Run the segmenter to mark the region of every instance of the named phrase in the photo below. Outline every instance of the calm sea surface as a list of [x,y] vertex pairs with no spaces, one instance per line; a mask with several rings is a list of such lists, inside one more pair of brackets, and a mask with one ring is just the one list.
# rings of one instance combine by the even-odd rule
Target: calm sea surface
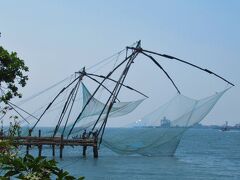
[[[63,159],[56,158],[61,167],[69,171],[76,176],[85,176],[86,179],[94,180],[103,179],[123,180],[127,179],[132,180],[137,179],[138,180],[164,179],[233,179],[240,180],[240,131],[233,131],[223,132],[218,130],[202,129],[189,129],[184,135],[174,157],[157,157],[133,156],[128,156],[118,155],[103,147],[101,149],[99,153],[100,157],[98,159],[94,159],[92,153],[92,148],[89,148],[87,158],[81,157],[82,151],[81,147],[75,148],[64,148]],[[43,151],[43,155],[47,156],[51,156],[51,149],[47,147]],[[37,150],[31,150],[31,154],[37,154]],[[58,150],[55,155],[59,155]]]

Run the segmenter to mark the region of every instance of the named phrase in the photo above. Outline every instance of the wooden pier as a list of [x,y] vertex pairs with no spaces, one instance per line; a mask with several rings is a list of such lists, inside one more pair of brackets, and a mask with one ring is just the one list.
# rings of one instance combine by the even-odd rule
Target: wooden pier
[[42,156],[43,145],[44,146],[46,145],[51,146],[52,150],[52,156],[55,157],[55,151],[56,147],[60,147],[59,156],[61,159],[63,156],[63,150],[65,146],[72,146],[70,147],[77,146],[82,146],[82,155],[86,157],[86,153],[87,147],[92,147],[93,149],[93,156],[94,158],[98,158],[98,146],[97,139],[95,138],[86,138],[68,139],[64,139],[64,137],[63,136],[59,137],[41,137],[41,130],[39,130],[39,136],[31,136],[31,132],[29,136],[20,136],[14,137],[4,136],[0,136],[0,139],[5,140],[9,139],[13,140],[13,143],[20,146],[26,146],[26,154],[30,154],[29,153],[30,148],[35,146],[38,147],[38,156]]

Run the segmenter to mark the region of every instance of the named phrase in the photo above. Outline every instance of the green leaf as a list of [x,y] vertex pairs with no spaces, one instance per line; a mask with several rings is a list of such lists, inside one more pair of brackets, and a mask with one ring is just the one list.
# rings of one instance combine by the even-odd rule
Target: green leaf
[[17,174],[19,174],[19,172],[17,171],[8,171],[7,174],[6,172],[4,176],[6,177],[10,177],[13,176]]

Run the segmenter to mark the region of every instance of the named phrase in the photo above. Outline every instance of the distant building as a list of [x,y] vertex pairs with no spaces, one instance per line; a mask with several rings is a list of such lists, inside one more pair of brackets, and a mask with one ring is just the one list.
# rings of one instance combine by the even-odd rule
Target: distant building
[[162,120],[161,119],[160,124],[161,122],[160,127],[165,127],[163,128],[170,127],[171,127],[171,121],[169,120],[164,116]]

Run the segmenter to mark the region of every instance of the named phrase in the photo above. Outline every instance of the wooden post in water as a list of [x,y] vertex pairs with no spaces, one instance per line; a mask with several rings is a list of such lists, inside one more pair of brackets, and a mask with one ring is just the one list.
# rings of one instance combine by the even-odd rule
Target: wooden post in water
[[[28,156],[29,152],[29,149],[30,145],[28,144],[26,147],[26,153]],[[31,129],[29,129],[29,133],[28,136],[31,137],[31,131],[32,133]]]
[[53,143],[52,148],[52,156],[55,157],[55,145]]
[[[39,151],[38,156],[41,157],[42,151],[42,145],[38,145],[38,149]],[[39,137],[41,137],[41,130],[39,128]]]
[[94,144],[93,148],[93,152],[94,158],[98,158],[98,149],[96,144]]
[[83,155],[85,158],[86,154],[87,146],[83,146]]
[[26,148],[26,155],[30,154],[29,153],[29,145],[27,145]]
[[39,151],[38,156],[41,157],[42,151],[42,145],[38,145],[38,147]]
[[64,148],[63,141],[63,135],[61,135],[60,149],[60,158],[62,158],[63,148]]
[[98,145],[97,147],[98,142],[97,144],[97,138],[98,140],[97,136],[94,136],[94,141],[93,148],[93,152],[94,158],[98,158]]

